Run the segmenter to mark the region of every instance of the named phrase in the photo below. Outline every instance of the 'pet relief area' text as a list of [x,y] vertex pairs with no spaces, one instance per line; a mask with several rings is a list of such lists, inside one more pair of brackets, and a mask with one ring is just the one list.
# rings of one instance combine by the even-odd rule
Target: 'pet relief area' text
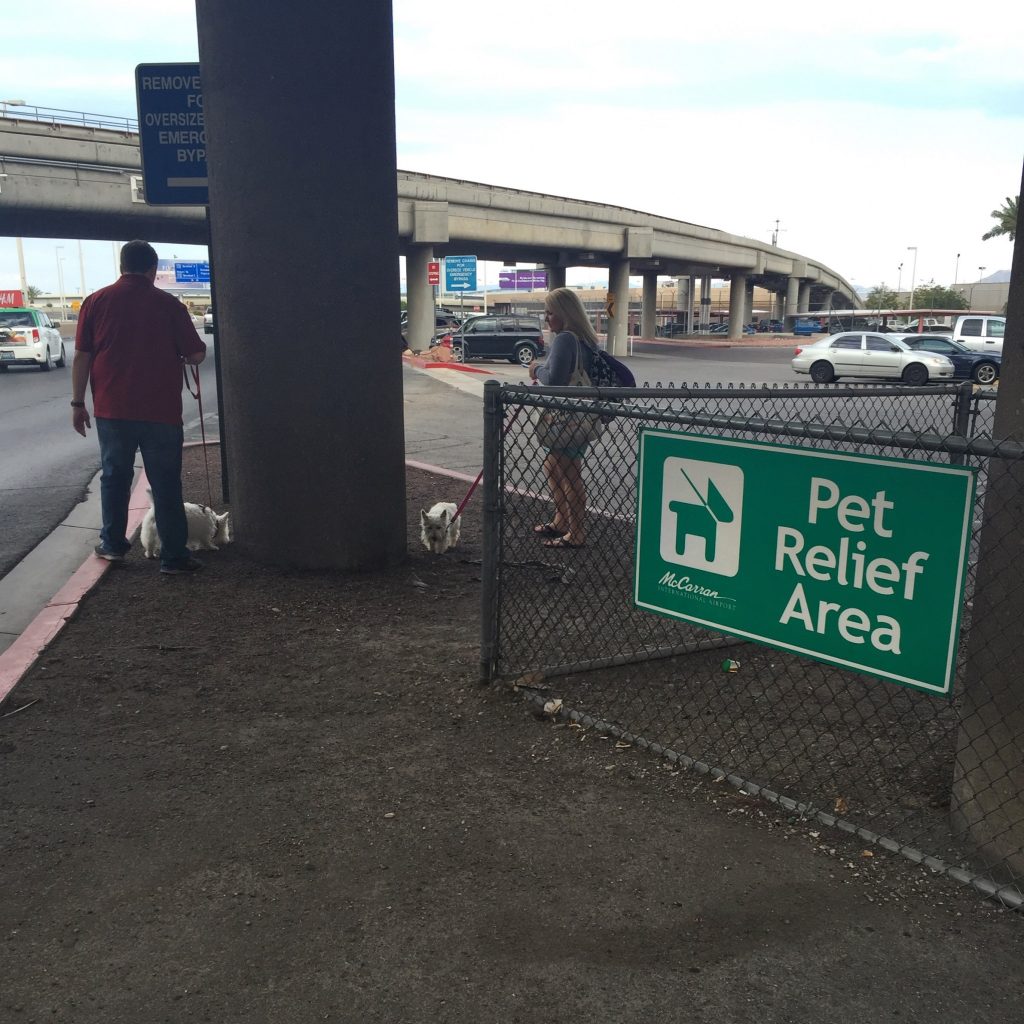
[[[896,508],[881,489],[869,497],[856,494],[843,495],[838,484],[824,477],[811,477],[806,522],[802,527],[778,526],[773,570],[794,576],[797,581],[778,621],[783,625],[796,624],[816,634],[838,633],[846,642],[857,645],[868,643],[879,651],[901,654],[901,612],[912,599],[926,569],[929,553],[918,549],[898,560],[877,553],[879,547],[892,548],[893,531],[886,516]],[[859,592],[869,592],[892,600],[891,614],[870,613],[857,606]],[[842,603],[807,596],[814,591],[813,581],[827,583],[832,594],[836,585],[850,589],[850,597]],[[836,525],[844,532],[834,547],[814,543],[807,536],[813,526],[827,526],[830,537],[834,539]]]

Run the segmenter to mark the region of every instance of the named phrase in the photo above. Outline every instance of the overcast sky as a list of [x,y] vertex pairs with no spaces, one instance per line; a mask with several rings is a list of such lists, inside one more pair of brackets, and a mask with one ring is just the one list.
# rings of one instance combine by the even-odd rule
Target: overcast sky
[[[993,209],[1019,190],[1024,152],[1024,7],[995,0],[966,3],[864,0],[850,7],[802,0],[685,4],[634,0],[628,3],[519,0],[515,3],[394,0],[398,167],[627,207],[769,241],[778,219],[778,245],[820,260],[857,285],[908,286],[917,245],[916,283],[968,281],[1010,266],[1012,245],[1005,240],[981,241]],[[151,5],[112,0],[41,0],[5,10],[0,100],[21,99],[39,106],[135,118],[135,64],[197,60],[194,0],[165,0]],[[76,240],[25,239],[28,281],[48,291],[57,287],[57,245],[63,245],[65,289],[77,292],[80,275]],[[111,243],[84,242],[87,289],[108,284],[114,275]],[[0,236],[0,289],[19,284],[15,241]],[[157,244],[161,256],[200,257],[198,247]]]

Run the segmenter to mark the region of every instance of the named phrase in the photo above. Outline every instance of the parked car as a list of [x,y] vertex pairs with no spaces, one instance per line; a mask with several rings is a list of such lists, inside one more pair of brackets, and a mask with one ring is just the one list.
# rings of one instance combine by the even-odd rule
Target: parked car
[[[719,323],[711,326],[710,333],[715,334],[723,334],[728,335],[730,331],[730,325],[727,323]],[[744,324],[742,330],[745,335],[755,334],[756,330],[755,326],[751,324]]]
[[930,352],[945,355],[954,365],[954,379],[971,380],[983,385],[989,385],[997,381],[1001,371],[1001,353],[976,352],[942,334],[911,334],[886,335],[901,341],[913,350]]
[[214,320],[213,307],[209,305],[204,313],[203,324],[204,333],[209,334],[214,333]]
[[56,367],[61,368],[66,365],[65,348],[60,334],[45,312],[32,308],[0,308],[0,371],[5,371],[12,365],[36,365],[44,372]]
[[918,352],[891,335],[855,332],[842,332],[805,346],[798,346],[791,364],[794,371],[801,374],[809,374],[814,383],[828,383],[844,377],[897,379],[910,386],[921,386],[935,380],[952,380],[954,376],[953,362],[946,356],[929,352]]
[[664,324],[659,329],[659,334],[664,337],[675,337],[687,335],[689,332],[686,324],[679,322],[673,321]]
[[457,330],[448,333],[435,340],[444,343],[450,340],[454,361],[461,362],[476,359],[506,359],[524,366],[545,354],[545,345],[541,321],[537,317],[509,315],[494,316],[484,315],[469,319]]
[[820,320],[816,319],[803,318],[799,318],[794,322],[792,334],[799,336],[809,336],[822,331]]

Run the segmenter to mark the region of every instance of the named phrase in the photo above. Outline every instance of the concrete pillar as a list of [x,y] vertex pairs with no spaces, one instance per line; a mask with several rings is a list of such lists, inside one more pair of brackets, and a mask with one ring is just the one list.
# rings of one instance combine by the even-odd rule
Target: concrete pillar
[[703,274],[700,279],[700,304],[699,329],[701,333],[706,333],[710,327],[711,317],[711,278],[710,274]]
[[426,349],[435,332],[435,313],[433,287],[428,282],[427,265],[433,258],[433,246],[411,245],[406,257],[406,293],[409,326],[405,334],[410,348],[416,351]]
[[654,338],[656,334],[657,290],[657,272],[644,272],[643,279],[640,336],[644,338]]
[[546,270],[548,277],[548,289],[550,290],[566,286],[566,268],[558,266],[546,266],[542,269]]
[[733,272],[731,279],[729,297],[729,331],[728,336],[730,340],[742,339],[743,335],[742,329],[746,316],[745,310],[746,302],[747,279],[745,273]]
[[621,356],[627,354],[629,295],[629,259],[621,259],[613,262],[609,269],[609,290],[613,299],[614,311],[608,322],[606,348],[612,355]]
[[809,312],[811,289],[811,281],[802,280],[799,286],[798,313],[805,313]]
[[744,318],[744,324],[748,323],[754,320],[754,316],[753,312],[754,306],[754,286],[753,282],[748,281],[745,291]]
[[682,312],[687,333],[692,333],[694,329],[693,318],[693,297],[691,291],[691,277],[676,277],[676,308]]
[[[280,5],[260,0],[246,6],[243,20],[233,0],[206,0],[196,6],[210,190],[211,249],[217,273],[218,346],[221,352],[229,479],[238,544],[261,562],[312,569],[371,570],[398,564],[407,557],[401,351],[395,325],[400,305],[392,4],[323,5],[321,0],[294,0],[283,20]],[[277,253],[272,283],[254,281],[253,272]],[[331,47],[311,47],[304,26],[313,26]],[[302,68],[302,74],[268,72],[268,54],[276,68]]]
[[787,280],[785,296],[785,315],[795,315],[798,311],[798,295],[800,282],[798,278],[790,276]]
[[786,304],[786,295],[785,291],[779,290],[774,293],[774,300],[772,318],[782,322],[784,319]]

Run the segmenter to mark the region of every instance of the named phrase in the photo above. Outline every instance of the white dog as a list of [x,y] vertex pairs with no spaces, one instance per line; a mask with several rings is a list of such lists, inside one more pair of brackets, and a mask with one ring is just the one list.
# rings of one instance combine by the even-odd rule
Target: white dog
[[[188,528],[187,550],[191,551],[204,550],[219,550],[218,546],[231,542],[230,512],[218,514],[208,507],[185,501],[184,506]],[[151,505],[145,516],[141,526],[140,537],[145,557],[150,558],[158,557],[161,552],[161,544],[156,526],[154,509]]]
[[449,502],[438,502],[428,510],[421,510],[421,540],[429,552],[440,554],[458,545],[461,529],[461,517],[455,518],[457,504]]

